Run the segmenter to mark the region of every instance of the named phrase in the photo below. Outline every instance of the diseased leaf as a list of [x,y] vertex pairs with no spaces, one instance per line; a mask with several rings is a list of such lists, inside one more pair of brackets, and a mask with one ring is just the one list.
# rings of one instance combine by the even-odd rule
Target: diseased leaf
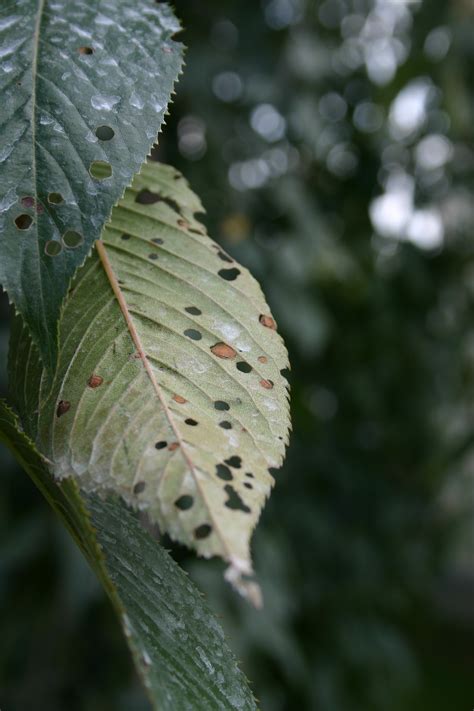
[[0,5],[0,98],[2,105],[0,125],[0,282],[29,326],[48,368],[54,365],[57,346],[57,322],[61,303],[75,269],[82,263],[110,214],[111,209],[139,169],[159,131],[182,60],[182,46],[170,38],[180,27],[168,6],[148,0],[18,0]]
[[104,586],[117,612],[140,677],[145,685],[153,708],[161,711],[237,709],[247,711],[257,708],[245,678],[238,668],[234,656],[226,644],[222,630],[203,602],[202,596],[182,570],[139,524],[135,515],[118,500],[105,502],[95,495],[83,496],[72,478],[57,485],[50,475],[43,460],[25,434],[20,431],[17,418],[4,402],[0,400],[0,440],[9,446],[69,529]]
[[[269,469],[281,465],[289,429],[287,389],[281,370],[287,366],[287,354],[258,284],[244,268],[237,264],[211,240],[193,214],[203,208],[180,175],[169,166],[147,164],[114,212],[96,251],[76,276],[61,318],[58,368],[51,386],[43,377],[37,444],[49,459],[56,478],[74,476],[84,489],[117,491],[130,505],[145,511],[173,538],[195,548],[203,556],[219,555],[231,564],[226,576],[258,605],[258,588],[241,577],[251,575],[250,537],[274,481]],[[38,383],[39,374],[21,337],[13,352],[22,354],[12,373],[12,382],[21,381],[28,361],[27,376]]]

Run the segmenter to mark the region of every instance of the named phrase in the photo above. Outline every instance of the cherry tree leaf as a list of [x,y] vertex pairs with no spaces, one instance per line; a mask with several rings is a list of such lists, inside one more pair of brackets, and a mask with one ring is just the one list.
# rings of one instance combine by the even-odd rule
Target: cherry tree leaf
[[[58,479],[73,476],[86,491],[115,491],[130,505],[145,512],[174,538],[207,557],[218,555],[229,563],[227,578],[258,605],[258,588],[246,578],[251,575],[250,538],[273,483],[272,469],[282,464],[289,426],[287,382],[281,371],[287,367],[287,352],[256,280],[207,236],[194,214],[203,208],[182,177],[171,167],[147,163],[117,207],[92,256],[78,272],[61,316],[58,367],[52,383],[43,376],[37,443]],[[15,364],[12,381],[22,380],[27,352]],[[20,339],[13,352],[24,352]],[[41,377],[37,369],[31,376],[37,383]]]
[[182,62],[182,46],[170,38],[181,28],[167,5],[149,0],[17,0],[0,6],[0,97],[2,104],[0,125],[0,281],[31,330],[47,367],[51,369],[55,362],[57,346],[57,319],[70,279],[98,237],[115,204],[140,167],[157,136]]

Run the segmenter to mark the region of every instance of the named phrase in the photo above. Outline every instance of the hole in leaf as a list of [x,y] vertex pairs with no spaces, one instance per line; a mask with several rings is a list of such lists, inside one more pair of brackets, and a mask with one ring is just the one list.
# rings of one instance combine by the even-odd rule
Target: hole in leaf
[[127,233],[123,233],[121,236],[121,239],[125,241],[131,239],[131,235]]
[[112,176],[112,168],[111,164],[105,161],[97,160],[99,161],[92,161],[89,167],[89,172],[92,177],[97,180],[104,180]]
[[202,339],[202,335],[198,330],[194,329],[186,329],[183,334],[193,340],[198,341]]
[[182,495],[174,502],[176,507],[179,509],[183,511],[190,509],[193,505],[194,501],[193,497],[189,495]]
[[225,506],[233,510],[238,510],[242,511],[246,513],[250,513],[251,509],[244,503],[241,497],[234,488],[230,485],[226,485],[224,488],[229,497],[227,501],[225,502]]
[[21,214],[15,218],[15,223],[16,227],[20,230],[28,230],[32,224],[34,222],[33,221],[32,217],[26,214]]
[[146,482],[142,481],[140,481],[135,484],[133,488],[133,493],[135,494],[139,494],[143,492],[145,490],[146,486]]
[[158,258],[158,254],[156,253],[150,253],[148,256],[149,259],[152,260],[157,260]]
[[78,50],[79,54],[86,55],[90,55],[94,53],[94,49],[92,47],[88,46],[82,46],[84,47],[79,47]]
[[225,280],[230,281],[232,281],[236,279],[240,273],[240,270],[236,268],[231,268],[229,269],[222,269],[218,271],[218,275]]
[[163,239],[159,238],[153,238],[151,241],[156,244],[158,245],[162,245],[164,243]]
[[200,315],[203,313],[202,312],[199,308],[192,306],[188,307],[185,307],[185,311],[190,314],[193,315]]
[[96,128],[95,134],[99,140],[105,141],[109,141],[114,137],[115,133],[111,127],[107,125],[101,125]]
[[98,375],[95,374],[91,375],[88,381],[88,386],[93,389],[97,388],[101,386],[103,382],[103,378]]
[[201,524],[201,525],[197,527],[194,531],[194,535],[196,539],[203,539],[209,536],[212,530],[212,527],[208,524]]
[[241,372],[246,373],[248,373],[252,371],[252,366],[244,361],[241,361],[236,364],[237,369]]
[[50,192],[48,195],[48,202],[51,204],[57,205],[63,203],[64,199],[62,195],[58,192]]
[[68,401],[62,400],[60,400],[57,406],[56,414],[58,418],[68,412],[72,404]]
[[230,429],[232,428],[232,424],[228,421],[224,421],[226,420],[219,422],[219,426],[224,429]]
[[221,260],[226,262],[231,263],[233,262],[233,259],[222,251],[220,249],[217,253],[217,255]]
[[264,379],[260,379],[260,384],[263,388],[267,389],[271,389],[275,386],[274,385],[273,381]]
[[244,482],[244,487],[248,489],[253,489],[253,485],[249,482]]
[[80,246],[84,241],[84,239],[82,235],[76,231],[68,230],[63,234],[62,240],[65,246],[69,248],[76,248]]
[[61,253],[62,249],[62,245],[58,241],[50,240],[46,242],[45,247],[45,253],[49,256],[53,257],[57,256]]
[[183,404],[187,402],[187,400],[183,397],[177,394],[174,394],[172,398],[174,401],[180,404]]
[[186,420],[185,418],[185,423],[190,426],[197,426],[198,424],[198,422],[192,418],[187,418]]
[[233,480],[233,475],[230,470],[229,467],[223,464],[218,464],[216,467],[216,475],[221,479],[225,481],[229,481]]
[[224,459],[225,463],[226,464],[233,468],[241,468],[242,462],[242,458],[239,456],[235,455],[231,457],[225,460]]
[[165,441],[158,441],[155,445],[155,447],[158,451],[167,447],[167,442]]
[[288,380],[290,376],[290,372],[289,368],[284,368],[280,370],[280,374],[286,379]]
[[259,322],[264,326],[273,330],[276,330],[276,323],[272,317],[268,315],[261,314],[259,318]]
[[214,402],[214,406],[216,410],[225,411],[229,410],[230,406],[227,402],[218,400]]
[[236,351],[232,347],[225,343],[219,342],[210,348],[213,354],[220,358],[226,359],[230,359],[236,357]]

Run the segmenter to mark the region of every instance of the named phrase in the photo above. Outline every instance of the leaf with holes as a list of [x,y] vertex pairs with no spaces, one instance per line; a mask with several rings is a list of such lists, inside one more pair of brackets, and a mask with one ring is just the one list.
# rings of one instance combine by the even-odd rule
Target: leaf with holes
[[[176,170],[166,166],[148,163],[115,209],[96,251],[78,273],[61,317],[58,367],[52,385],[42,382],[38,447],[51,460],[56,478],[75,476],[83,489],[117,491],[130,505],[148,512],[173,538],[195,548],[203,556],[219,555],[230,563],[227,576],[243,593],[257,598],[257,587],[243,579],[252,572],[249,549],[250,536],[274,481],[269,470],[281,464],[289,430],[287,384],[281,372],[287,365],[287,353],[257,282],[208,237],[194,214],[203,208]],[[21,337],[12,352],[23,354],[13,362],[12,384],[21,382],[25,372],[33,384],[41,378]]]
[[45,364],[51,368],[55,361],[57,345],[57,322],[61,303],[75,269],[83,262],[94,240],[98,238],[112,208],[139,169],[159,131],[182,60],[182,46],[170,39],[180,26],[169,8],[152,0],[84,0],[77,2],[57,0],[18,0],[0,6],[0,95],[2,106],[0,135],[0,282],[25,319],[41,349]]
[[246,680],[224,638],[223,631],[204,603],[200,593],[181,569],[139,524],[135,515],[118,501],[106,502],[94,495],[81,496],[73,479],[56,485],[28,437],[20,431],[18,420],[9,408],[0,399],[0,441],[8,446],[65,523],[102,583],[118,615],[140,677],[145,685],[154,709],[173,711],[177,709],[197,709],[208,710],[235,709],[250,711],[256,707]]

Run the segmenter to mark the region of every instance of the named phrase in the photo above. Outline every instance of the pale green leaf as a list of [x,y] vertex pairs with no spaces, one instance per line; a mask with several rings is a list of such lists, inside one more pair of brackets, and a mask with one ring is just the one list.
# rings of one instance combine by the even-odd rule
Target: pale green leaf
[[48,367],[54,365],[57,345],[57,322],[61,303],[75,269],[83,262],[115,204],[144,160],[160,128],[182,61],[182,46],[170,39],[180,26],[169,8],[150,0],[19,0],[0,4],[0,99],[2,106],[0,122],[0,281],[28,325]]
[[[74,476],[84,489],[117,491],[130,505],[146,512],[173,538],[196,549],[203,556],[221,555],[230,565],[226,576],[243,592],[257,600],[256,586],[242,578],[251,574],[250,539],[274,480],[269,469],[281,465],[289,429],[287,383],[280,371],[287,366],[287,353],[257,282],[212,241],[194,215],[202,206],[176,171],[168,166],[147,164],[116,209],[96,251],[77,275],[61,318],[58,368],[52,386],[43,380],[38,446],[50,461],[56,478]],[[22,355],[16,380],[23,378],[26,354]]]
[[4,402],[0,400],[0,442],[7,444],[69,529],[100,579],[117,612],[138,672],[146,688],[153,708],[161,711],[230,710],[249,711],[256,707],[247,683],[226,643],[222,630],[204,603],[201,595],[186,575],[161,547],[141,526],[134,515],[118,500],[106,502],[94,495],[84,496],[73,479],[57,484],[50,475],[42,458],[26,435],[20,431],[18,420]]

